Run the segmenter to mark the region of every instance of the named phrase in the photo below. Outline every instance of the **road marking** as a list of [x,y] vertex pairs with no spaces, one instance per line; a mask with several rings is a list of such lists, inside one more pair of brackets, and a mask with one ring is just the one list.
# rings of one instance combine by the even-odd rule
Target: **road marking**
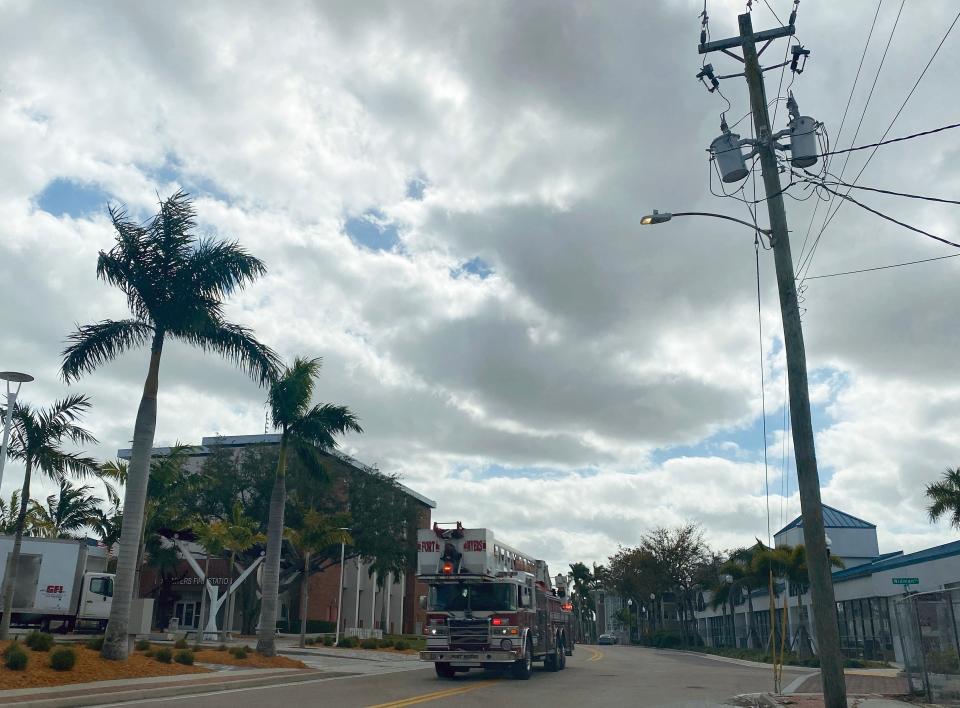
[[602,651],[588,647],[586,648],[592,653],[591,657],[587,660],[590,662],[594,662],[598,661],[602,659],[604,655]]
[[398,708],[468,693],[490,685],[497,682],[492,680],[467,686],[443,690],[399,700],[370,706],[367,708]]

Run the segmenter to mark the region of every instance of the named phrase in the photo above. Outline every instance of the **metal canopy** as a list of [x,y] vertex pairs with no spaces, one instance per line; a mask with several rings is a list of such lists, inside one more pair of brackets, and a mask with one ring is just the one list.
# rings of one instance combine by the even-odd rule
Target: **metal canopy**
[[19,372],[9,371],[0,372],[0,380],[21,383],[30,382],[34,380],[34,377],[28,374]]

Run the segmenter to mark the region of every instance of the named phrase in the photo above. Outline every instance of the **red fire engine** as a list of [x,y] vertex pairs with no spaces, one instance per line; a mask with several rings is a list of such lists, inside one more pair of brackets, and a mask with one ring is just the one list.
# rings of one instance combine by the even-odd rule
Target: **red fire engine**
[[546,564],[496,540],[492,531],[483,528],[467,529],[458,522],[452,529],[439,525],[418,531],[418,579],[429,586],[429,595],[419,598],[427,614],[425,651],[420,652],[420,660],[434,662],[437,675],[442,678],[451,678],[472,668],[508,669],[516,679],[529,679],[534,662],[542,662],[548,671],[562,671],[574,649],[571,607],[565,597],[565,581],[553,589]]

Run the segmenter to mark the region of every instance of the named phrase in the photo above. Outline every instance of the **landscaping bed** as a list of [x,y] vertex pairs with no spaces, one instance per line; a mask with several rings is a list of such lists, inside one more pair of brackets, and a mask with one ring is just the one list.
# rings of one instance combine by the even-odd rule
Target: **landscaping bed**
[[[61,671],[54,670],[50,665],[51,651],[35,651],[21,644],[27,658],[27,666],[22,670],[11,670],[0,660],[0,690],[31,688],[108,680],[201,673],[208,672],[206,668],[176,663],[166,664],[135,651],[126,662],[101,659],[99,652],[82,645],[71,643],[76,659],[72,669]],[[5,652],[11,642],[0,642],[0,653]]]

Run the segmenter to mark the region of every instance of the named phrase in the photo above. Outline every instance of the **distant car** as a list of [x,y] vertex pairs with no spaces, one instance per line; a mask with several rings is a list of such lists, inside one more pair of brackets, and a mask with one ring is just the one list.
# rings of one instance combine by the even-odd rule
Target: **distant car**
[[598,639],[598,645],[610,645],[617,644],[618,640],[616,636],[612,634],[601,634]]

